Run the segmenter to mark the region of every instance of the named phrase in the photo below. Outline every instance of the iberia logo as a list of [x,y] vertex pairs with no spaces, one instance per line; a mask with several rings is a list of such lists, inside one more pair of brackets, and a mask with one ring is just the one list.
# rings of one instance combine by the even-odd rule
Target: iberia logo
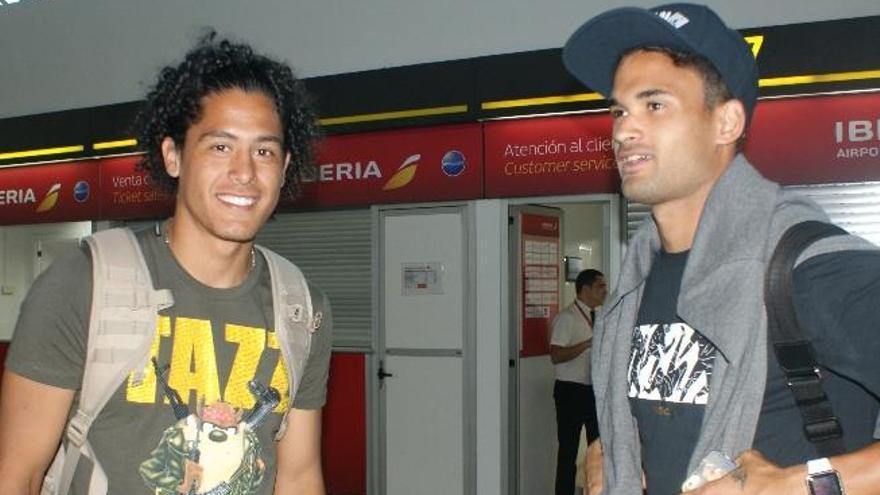
[[421,155],[419,154],[413,154],[406,159],[383,187],[382,190],[392,190],[404,187],[412,181],[415,176]]
[[43,200],[41,201],[36,210],[37,213],[41,213],[46,212],[52,210],[56,206],[59,196],[61,187],[61,183],[56,183],[51,186]]

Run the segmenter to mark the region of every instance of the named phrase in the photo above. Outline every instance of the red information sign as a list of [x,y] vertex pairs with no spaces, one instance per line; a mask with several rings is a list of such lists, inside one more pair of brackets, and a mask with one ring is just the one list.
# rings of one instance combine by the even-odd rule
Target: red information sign
[[859,94],[824,96],[762,101],[757,105],[746,148],[746,156],[767,178],[785,184],[803,184],[837,182],[880,181],[880,93]]
[[[316,174],[304,186],[304,195],[295,202],[286,201],[281,208],[346,206],[382,203],[406,203],[485,198],[618,192],[619,182],[611,147],[611,122],[607,114],[520,119],[378,132],[328,137],[319,148]],[[784,184],[872,181],[880,180],[880,92],[760,101],[757,107],[745,153],[766,176]],[[2,169],[0,173],[0,225],[88,220],[163,217],[172,212],[173,200],[153,185],[144,173],[135,171],[136,156]]]
[[521,261],[520,277],[522,314],[521,313],[522,329],[520,356],[524,357],[549,354],[549,326],[559,310],[559,296],[560,222],[558,217],[525,213],[521,213],[522,234],[520,243]]
[[610,117],[606,113],[586,115],[494,121],[485,124],[485,169],[486,197],[504,197],[588,193],[613,193],[619,191],[619,181],[612,150]]
[[417,202],[479,198],[482,193],[482,137],[480,123],[376,132],[328,137],[318,148],[316,176],[304,185],[302,197],[293,203],[286,201],[283,206],[318,206],[368,205],[378,203]]
[[0,181],[0,225],[59,222],[95,219],[98,215],[98,202],[95,197],[98,184],[98,167],[95,160],[53,164],[4,169]]
[[102,219],[158,218],[170,216],[173,209],[173,197],[154,184],[147,174],[136,170],[137,156],[100,159],[101,188],[100,193],[100,210]]

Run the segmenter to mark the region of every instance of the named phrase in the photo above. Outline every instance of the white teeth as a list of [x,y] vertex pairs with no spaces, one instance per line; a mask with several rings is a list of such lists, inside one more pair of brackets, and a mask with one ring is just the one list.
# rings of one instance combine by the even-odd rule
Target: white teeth
[[647,155],[631,155],[627,157],[617,161],[621,165],[625,165],[633,163],[642,160],[646,160],[650,157]]
[[222,201],[238,206],[250,206],[256,203],[256,198],[231,195],[227,195],[219,195],[218,198]]

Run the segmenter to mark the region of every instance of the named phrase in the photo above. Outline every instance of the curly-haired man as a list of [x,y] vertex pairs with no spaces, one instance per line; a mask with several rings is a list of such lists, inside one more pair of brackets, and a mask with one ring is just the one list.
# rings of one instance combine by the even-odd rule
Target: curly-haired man
[[[102,465],[108,485],[97,487],[88,462],[80,462],[69,493],[268,493],[324,494],[320,462],[321,409],[325,401],[332,323],[327,298],[315,287],[309,287],[316,314],[324,315],[319,331],[315,332],[298,387],[291,405],[286,367],[274,329],[272,287],[266,258],[253,248],[254,237],[273,212],[282,191],[298,192],[298,175],[312,162],[312,144],[319,134],[306,92],[288,66],[256,53],[246,45],[206,35],[179,65],[163,68],[137,121],[138,140],[145,152],[139,165],[151,178],[176,196],[174,216],[152,229],[135,233],[156,289],[170,289],[174,296],[174,306],[160,311],[152,354],[167,373],[157,373],[151,383],[123,382],[94,421],[88,436],[94,457]],[[88,248],[76,249],[56,261],[35,283],[23,305],[7,361],[0,400],[0,494],[37,494],[72,410],[76,410],[86,361],[89,312],[91,307],[92,259]],[[260,421],[248,421],[245,412],[255,405],[250,387],[280,390],[280,404]],[[177,420],[171,413],[156,375],[179,394],[181,401],[192,413]],[[210,420],[205,410],[231,411],[233,421]],[[287,412],[287,431],[272,441]]]

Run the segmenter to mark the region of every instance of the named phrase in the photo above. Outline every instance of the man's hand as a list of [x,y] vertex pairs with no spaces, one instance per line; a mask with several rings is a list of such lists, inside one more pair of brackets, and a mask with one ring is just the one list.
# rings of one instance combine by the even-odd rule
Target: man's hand
[[599,495],[603,488],[603,458],[601,440],[597,439],[588,446],[584,467],[585,480],[584,495]]
[[720,479],[706,484],[695,490],[684,493],[691,495],[725,495],[729,494],[770,495],[803,495],[807,492],[804,480],[806,473],[804,465],[797,465],[790,468],[781,468],[768,460],[759,452],[752,449],[742,454],[737,460],[738,467]]

